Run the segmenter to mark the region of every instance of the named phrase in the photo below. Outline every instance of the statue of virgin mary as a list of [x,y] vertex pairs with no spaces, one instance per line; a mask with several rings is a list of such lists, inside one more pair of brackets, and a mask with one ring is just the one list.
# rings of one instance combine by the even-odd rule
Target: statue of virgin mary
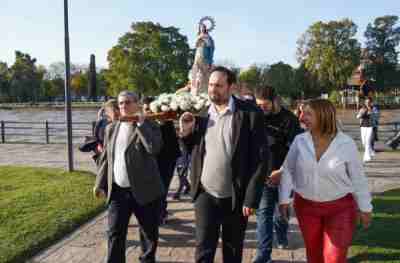
[[[215,27],[215,21],[210,17],[205,17],[200,20],[199,25],[196,43],[195,45],[196,49],[194,63],[191,70],[190,74],[191,84],[191,92],[194,96],[199,93],[207,92],[208,83],[211,67],[212,69],[214,52],[215,48],[214,41],[209,34]],[[211,25],[209,29],[205,23],[206,21],[210,21]]]

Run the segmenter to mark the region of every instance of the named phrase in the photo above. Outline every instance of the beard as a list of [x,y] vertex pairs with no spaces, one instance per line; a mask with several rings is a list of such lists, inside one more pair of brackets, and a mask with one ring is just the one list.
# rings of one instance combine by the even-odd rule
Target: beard
[[227,97],[226,97],[222,95],[213,93],[214,94],[209,94],[209,97],[210,101],[216,105],[223,105],[228,104],[229,100],[229,96]]

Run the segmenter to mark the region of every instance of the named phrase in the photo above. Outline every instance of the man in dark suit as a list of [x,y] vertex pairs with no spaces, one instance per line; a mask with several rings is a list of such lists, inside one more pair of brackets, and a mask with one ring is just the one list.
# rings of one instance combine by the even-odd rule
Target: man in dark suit
[[[97,197],[106,196],[108,205],[108,250],[107,263],[122,263],[126,262],[125,254],[127,230],[130,217],[132,213],[136,216],[139,225],[142,254],[139,258],[140,262],[154,263],[159,234],[158,227],[160,212],[161,200],[165,190],[159,174],[156,157],[162,146],[162,140],[160,131],[157,125],[145,119],[143,115],[139,115],[137,123],[120,121],[107,125],[104,141],[104,150],[100,157],[98,173],[94,189],[94,193]],[[141,112],[136,94],[128,91],[122,91],[118,97],[118,102],[122,119],[136,115]]]
[[232,85],[235,81],[235,76],[229,69],[222,67],[216,67],[212,71],[209,81],[208,94],[212,104],[208,109],[197,117],[188,112],[184,113],[180,119],[180,134],[192,156],[191,163],[191,170],[192,196],[195,203],[196,231],[196,263],[208,263],[213,262],[220,233],[222,227],[223,259],[224,263],[241,263],[244,237],[248,218],[258,206],[263,188],[265,177],[269,172],[267,139],[265,135],[262,112],[254,105],[237,99],[232,96]]
[[[170,120],[165,121],[158,121],[160,128],[163,142],[163,146],[158,156],[157,155],[157,160],[160,172],[161,178],[165,187],[165,194],[162,200],[161,212],[160,219],[160,225],[167,223],[168,216],[167,205],[168,207],[167,198],[168,192],[172,179],[174,172],[175,165],[178,157],[180,156],[180,152],[178,140],[175,127],[174,122]],[[152,97],[145,97],[142,101],[144,114],[145,113],[151,114],[150,103],[155,99]]]

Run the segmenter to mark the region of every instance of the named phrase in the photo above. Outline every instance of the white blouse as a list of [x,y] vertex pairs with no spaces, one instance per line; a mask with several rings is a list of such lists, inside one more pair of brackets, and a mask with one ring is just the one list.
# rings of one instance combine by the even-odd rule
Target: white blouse
[[349,136],[339,131],[317,163],[312,137],[309,131],[297,136],[292,144],[282,167],[283,172],[279,189],[280,201],[281,204],[286,204],[290,202],[290,193],[292,189],[297,193],[306,199],[317,202],[323,202],[336,200],[345,196],[349,193],[352,193],[361,211],[366,212],[372,211],[371,196],[368,187],[368,181],[365,175],[364,168],[360,158],[358,150],[354,141]]

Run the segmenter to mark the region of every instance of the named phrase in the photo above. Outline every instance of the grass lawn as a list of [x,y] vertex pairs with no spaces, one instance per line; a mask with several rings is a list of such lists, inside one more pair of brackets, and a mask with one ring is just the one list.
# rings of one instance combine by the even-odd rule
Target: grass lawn
[[368,231],[366,231],[359,229],[355,237],[351,251],[351,258],[348,262],[369,262],[373,263],[382,262],[400,262],[400,190],[392,190],[385,193],[374,198],[374,212],[372,224]]
[[91,193],[94,182],[94,175],[87,172],[80,172],[68,173],[58,169],[0,166],[0,263],[10,263],[23,262],[36,253],[71,231],[97,214],[105,208],[102,201],[95,200]]

